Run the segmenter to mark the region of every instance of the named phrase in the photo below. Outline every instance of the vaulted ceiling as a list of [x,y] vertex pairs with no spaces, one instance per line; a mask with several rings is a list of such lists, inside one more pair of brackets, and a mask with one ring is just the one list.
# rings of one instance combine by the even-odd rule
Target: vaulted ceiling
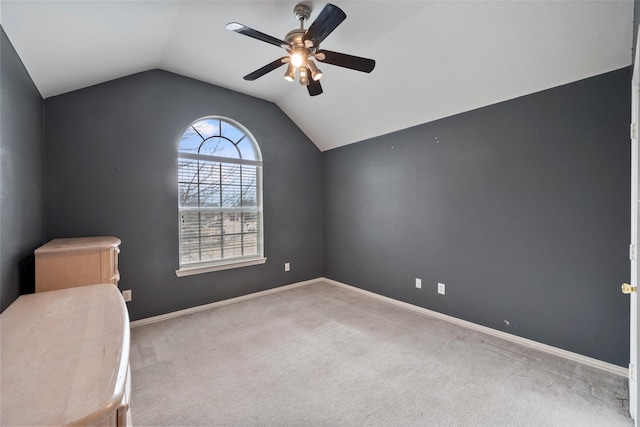
[[[49,97],[157,67],[276,103],[323,151],[631,65],[633,1],[334,1],[348,17],[321,45],[325,49],[376,59],[376,67],[370,75],[321,63],[323,94],[311,98],[303,86],[283,80],[284,67],[251,82],[241,77],[286,54],[283,49],[224,29],[227,23],[236,21],[279,39],[300,25],[293,15],[294,1],[191,1],[185,0],[59,1],[1,0],[0,21],[42,96]],[[326,3],[303,1],[313,9],[307,26],[314,21]]]

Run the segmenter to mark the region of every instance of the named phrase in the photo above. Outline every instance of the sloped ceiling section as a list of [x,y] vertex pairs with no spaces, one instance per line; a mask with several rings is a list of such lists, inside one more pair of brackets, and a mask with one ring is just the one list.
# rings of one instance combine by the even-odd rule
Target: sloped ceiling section
[[[284,67],[250,83],[241,77],[285,54],[280,48],[225,30],[226,23],[236,21],[280,39],[289,31],[299,26],[293,15],[294,1],[57,1],[1,0],[0,21],[44,98],[150,69],[159,68],[275,102],[323,151],[491,104],[625,67],[631,65],[633,1],[335,1],[348,17],[323,43],[323,48],[375,59],[378,65],[369,75],[321,63],[324,94],[311,98],[303,86],[283,80]],[[312,7],[311,23],[324,7],[325,2],[303,2]]]

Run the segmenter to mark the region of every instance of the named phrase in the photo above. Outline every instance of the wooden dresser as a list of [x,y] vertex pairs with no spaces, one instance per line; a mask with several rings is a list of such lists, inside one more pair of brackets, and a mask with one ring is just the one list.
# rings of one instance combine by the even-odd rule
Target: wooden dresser
[[110,283],[117,285],[120,278],[118,268],[118,259],[120,239],[113,237],[105,236],[103,237],[88,237],[55,239],[35,250],[36,274],[36,292],[40,292],[93,284]]
[[21,296],[0,315],[0,348],[2,356],[2,373],[0,381],[0,425],[5,426],[55,426],[70,425],[97,426],[130,426],[129,320],[126,306],[118,289],[110,284],[100,284]]

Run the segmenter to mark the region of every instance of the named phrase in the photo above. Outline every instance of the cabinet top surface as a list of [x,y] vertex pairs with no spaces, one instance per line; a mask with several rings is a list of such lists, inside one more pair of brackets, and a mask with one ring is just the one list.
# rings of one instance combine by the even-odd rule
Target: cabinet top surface
[[110,284],[100,284],[21,296],[0,315],[0,343],[2,370],[0,381],[0,425],[90,425],[98,423],[116,409],[123,398],[129,359],[129,320],[125,304],[117,288]]
[[98,249],[108,247],[116,247],[121,244],[121,240],[115,237],[109,236],[99,236],[95,237],[62,238],[52,240],[34,251],[37,254],[52,252],[75,250]]

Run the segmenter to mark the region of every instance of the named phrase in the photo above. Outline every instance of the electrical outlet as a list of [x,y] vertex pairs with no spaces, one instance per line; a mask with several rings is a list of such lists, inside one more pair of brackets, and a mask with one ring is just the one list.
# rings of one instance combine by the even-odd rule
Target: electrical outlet
[[130,302],[132,299],[132,290],[123,290],[122,292],[123,298],[125,302]]
[[285,272],[291,271],[290,270],[290,263],[286,262],[288,263],[285,263],[284,268]]
[[438,283],[438,294],[445,295],[445,284],[443,283]]
[[417,278],[415,280],[415,284],[416,288],[421,289],[422,285],[421,279]]

